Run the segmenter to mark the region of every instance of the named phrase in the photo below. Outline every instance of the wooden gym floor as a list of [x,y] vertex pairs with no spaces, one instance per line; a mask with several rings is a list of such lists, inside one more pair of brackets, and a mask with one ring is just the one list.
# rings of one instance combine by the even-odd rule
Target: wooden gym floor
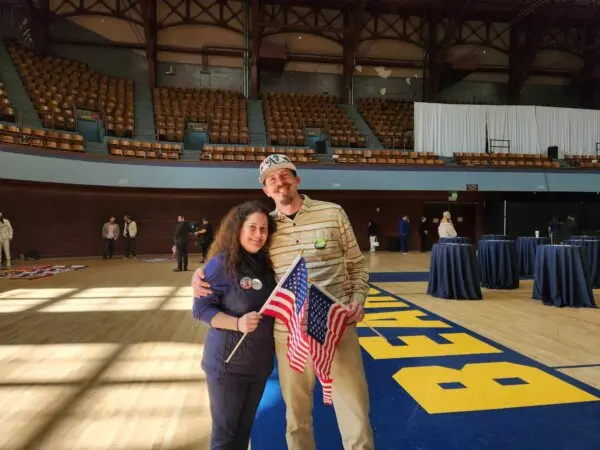
[[[191,272],[172,273],[173,262],[143,263],[141,259],[108,261],[97,259],[55,261],[42,263],[86,264],[88,268],[37,280],[0,280],[0,448],[5,449],[87,450],[106,449],[140,450],[155,449],[208,449],[210,420],[203,376],[200,366],[205,329],[191,319]],[[508,292],[484,290],[483,302],[444,301],[425,296],[426,282],[374,283],[379,287],[513,350],[550,367],[590,366],[558,370],[584,383],[600,389],[600,310],[548,308],[531,299],[532,281],[523,281],[519,290]],[[429,254],[412,253],[407,255],[382,252],[365,256],[371,272],[422,272],[428,270]]]

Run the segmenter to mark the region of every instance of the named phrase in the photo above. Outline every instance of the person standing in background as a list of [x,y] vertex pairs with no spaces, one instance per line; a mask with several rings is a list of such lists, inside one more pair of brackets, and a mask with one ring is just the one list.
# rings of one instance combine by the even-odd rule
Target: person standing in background
[[551,240],[551,244],[557,244],[559,241],[559,237],[562,225],[562,224],[555,215],[549,224],[548,228],[549,236]]
[[408,253],[408,249],[410,232],[410,224],[408,216],[404,215],[400,222],[400,240],[401,252],[404,254]]
[[174,235],[174,242],[176,250],[177,267],[173,271],[177,272],[186,271],[188,270],[188,246],[189,226],[185,220],[184,216],[180,215],[177,219],[177,224]]
[[369,238],[370,246],[370,252],[375,252],[378,245],[378,229],[377,225],[374,221],[370,220],[369,220],[367,229]]
[[115,217],[110,217],[109,221],[104,224],[102,230],[102,235],[104,242],[104,246],[103,259],[112,259],[114,252],[114,242],[118,239],[120,232],[119,225],[115,221]]
[[428,233],[427,226],[427,217],[423,216],[419,227],[420,247],[420,251],[421,253],[426,252],[428,247],[427,242],[427,237]]
[[201,263],[205,262],[208,251],[213,240],[213,226],[205,216],[202,220],[202,228],[195,232],[197,243],[202,255]]
[[137,229],[137,225],[130,215],[125,215],[124,220],[124,237],[126,242],[125,258],[136,258],[136,243]]
[[569,215],[566,221],[562,225],[560,235],[561,235],[559,241],[561,243],[569,239],[573,236],[578,234],[578,227],[574,217],[575,216]]
[[6,258],[6,267],[11,267],[10,242],[13,238],[13,229],[9,220],[5,218],[1,212],[0,214],[0,254],[3,251]]
[[440,238],[452,238],[457,237],[457,233],[452,222],[451,215],[449,211],[445,211],[442,216],[440,224],[438,228],[438,233]]

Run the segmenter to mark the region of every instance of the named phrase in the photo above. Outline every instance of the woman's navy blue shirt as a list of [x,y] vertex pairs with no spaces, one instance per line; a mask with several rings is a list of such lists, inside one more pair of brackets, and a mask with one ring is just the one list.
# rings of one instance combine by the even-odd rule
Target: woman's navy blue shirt
[[[205,279],[210,285],[213,293],[207,297],[194,297],[193,315],[195,319],[210,325],[212,319],[219,311],[232,316],[240,317],[249,312],[258,312],[266,301],[276,285],[274,273],[268,262],[268,257],[263,251],[253,255],[241,249],[240,265],[236,276],[232,277],[226,270],[221,254],[210,259],[204,268]],[[274,342],[273,331],[274,319],[264,315],[256,330],[248,334],[229,363],[224,363],[244,333],[238,331],[210,328],[206,336],[202,362],[202,367],[207,374],[219,376],[238,376],[251,379],[268,377],[272,373],[274,362]],[[248,287],[248,281],[254,281],[253,286]]]

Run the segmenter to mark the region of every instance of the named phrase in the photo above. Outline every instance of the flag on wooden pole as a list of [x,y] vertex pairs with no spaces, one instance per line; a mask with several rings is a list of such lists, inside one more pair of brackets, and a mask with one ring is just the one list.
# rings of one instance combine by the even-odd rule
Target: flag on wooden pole
[[308,317],[308,327],[307,331],[314,371],[322,385],[324,404],[332,405],[331,391],[332,387],[331,366],[337,346],[344,333],[349,319],[346,306],[333,299],[326,293],[312,283],[309,290]]
[[308,277],[305,259],[300,254],[294,261],[265,304],[262,314],[280,319],[286,326],[289,331],[287,356],[292,369],[302,373],[304,369],[309,352],[308,338],[302,329],[302,321],[305,313],[308,294]]

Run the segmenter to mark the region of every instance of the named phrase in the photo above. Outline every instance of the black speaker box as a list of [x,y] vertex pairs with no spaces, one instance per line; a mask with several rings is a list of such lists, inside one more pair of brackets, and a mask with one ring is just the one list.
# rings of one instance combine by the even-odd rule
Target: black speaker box
[[549,146],[547,150],[548,158],[552,159],[553,160],[558,159],[558,146]]
[[327,152],[326,141],[322,140],[320,140],[315,142],[316,146],[316,150],[317,154],[326,154]]

